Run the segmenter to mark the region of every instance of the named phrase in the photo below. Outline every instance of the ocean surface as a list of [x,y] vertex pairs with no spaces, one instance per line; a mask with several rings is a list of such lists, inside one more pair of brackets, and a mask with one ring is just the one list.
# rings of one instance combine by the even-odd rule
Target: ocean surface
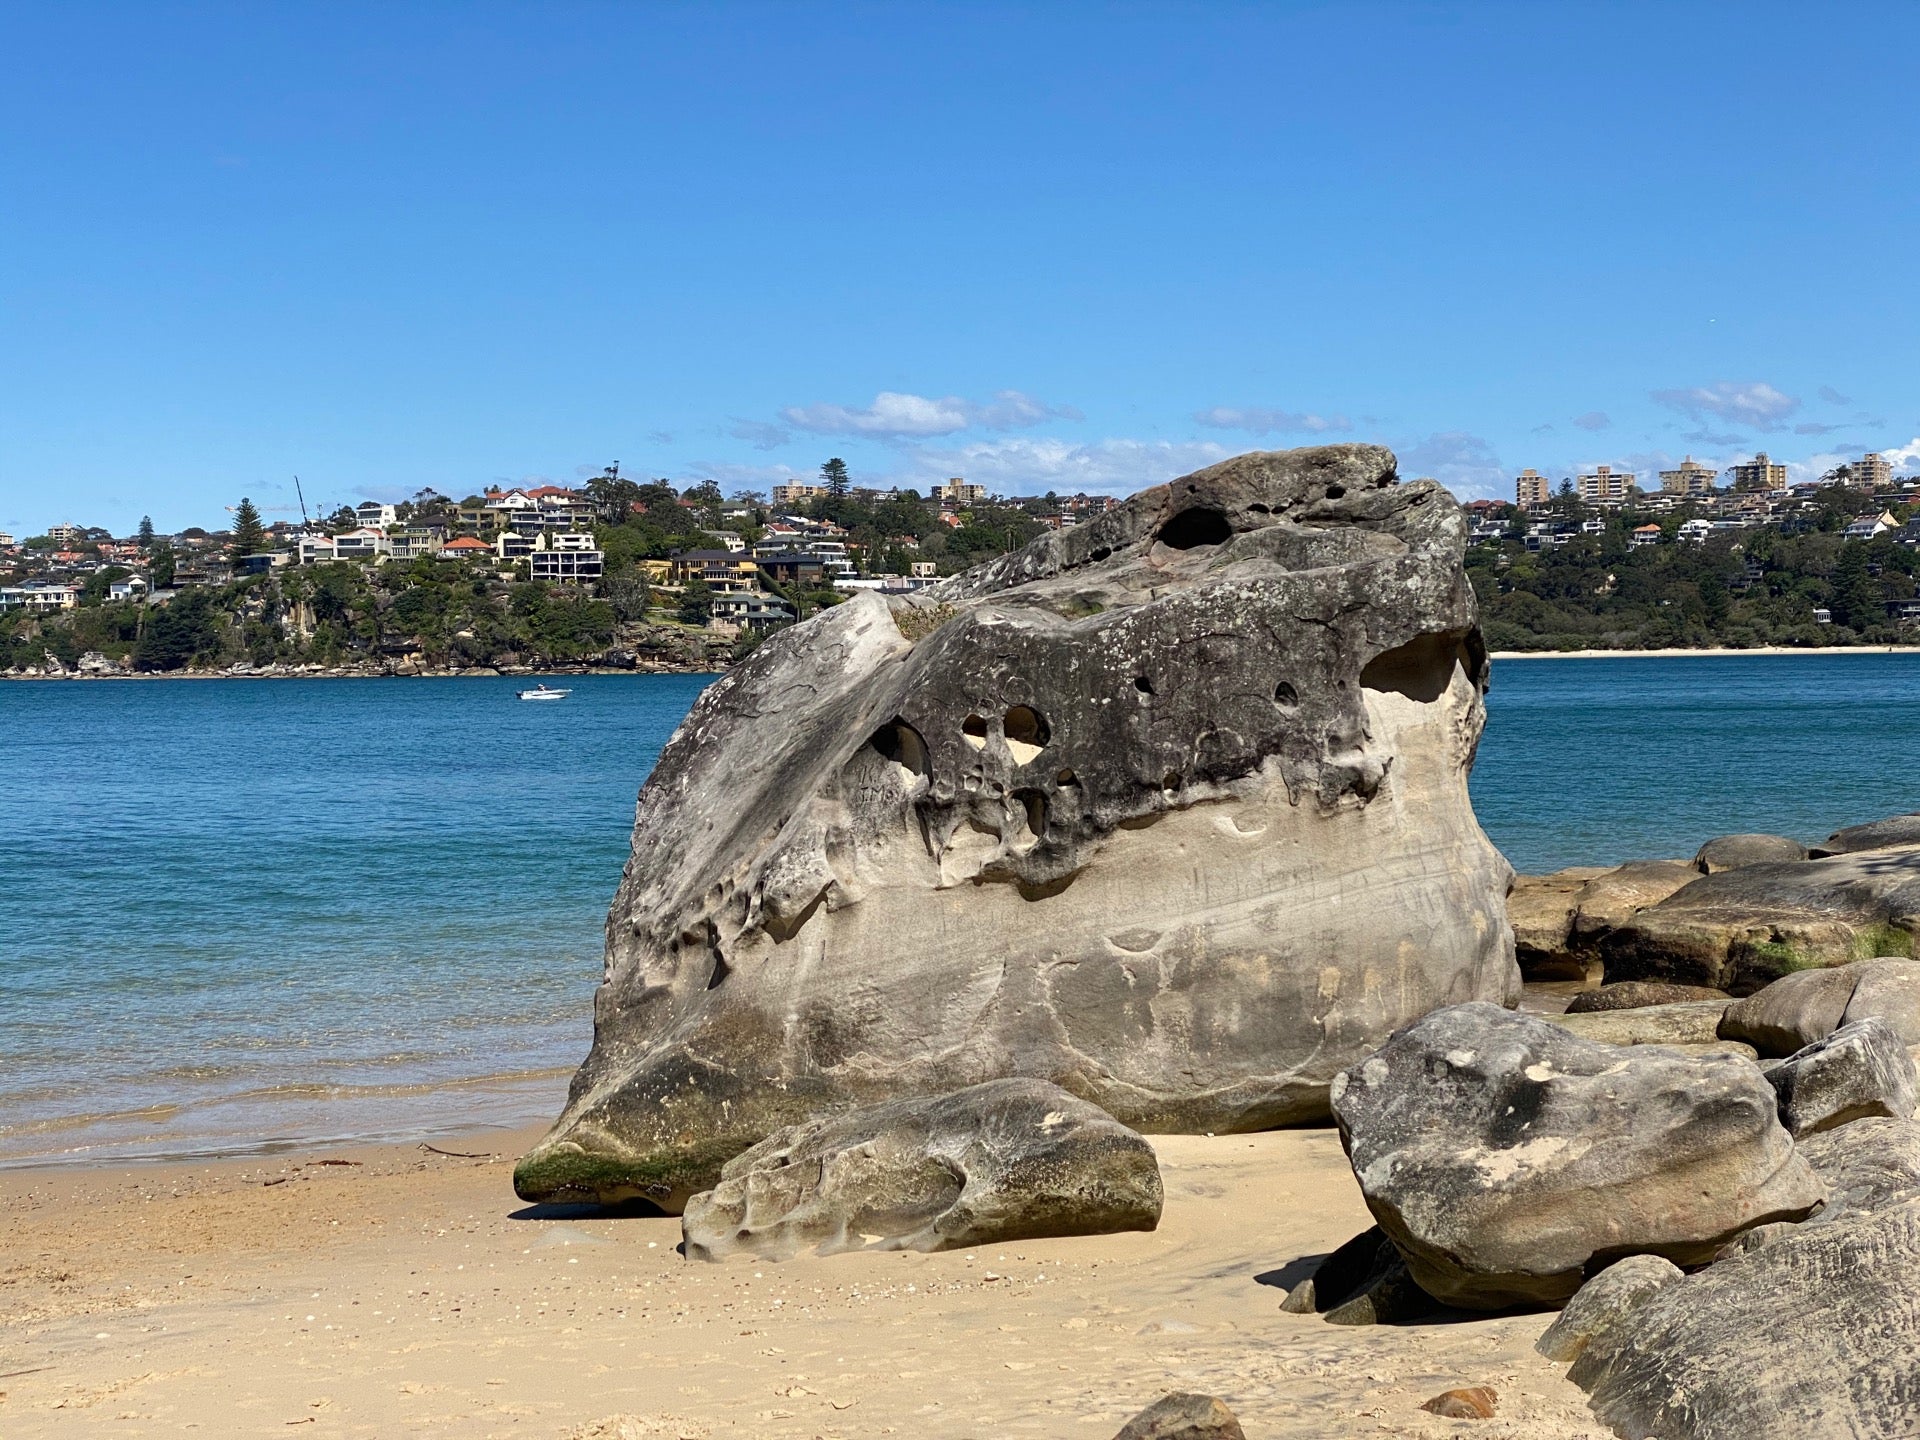
[[[563,704],[519,704],[511,679],[0,683],[0,1164],[255,1153],[328,1141],[419,1138],[551,1118],[588,1043],[606,909],[625,858],[637,788],[707,676],[578,677]],[[1920,807],[1920,784],[1907,760],[1920,752],[1920,656],[1898,655],[1498,661],[1472,792],[1484,827],[1523,873],[1644,856],[1688,856],[1712,834],[1762,829],[1814,840],[1841,825]]]

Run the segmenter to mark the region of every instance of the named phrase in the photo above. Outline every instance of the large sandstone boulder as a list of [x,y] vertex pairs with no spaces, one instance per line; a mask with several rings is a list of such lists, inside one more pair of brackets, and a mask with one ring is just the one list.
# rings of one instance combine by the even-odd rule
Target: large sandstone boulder
[[1421,1288],[1441,1301],[1477,1309],[1565,1301],[1595,1261],[1636,1253],[1658,1254],[1681,1265],[1706,1263],[1731,1236],[1751,1226],[1805,1216],[1825,1195],[1776,1117],[1774,1093],[1754,1063],[1731,1055],[1688,1056],[1659,1046],[1616,1047],[1584,1040],[1542,1020],[1479,1003],[1437,1011],[1404,1030],[1333,1084],[1333,1109],[1365,1200]]
[[515,1173],[523,1197],[609,1201],[639,1196],[676,1209],[746,1147],[817,1112],[1021,1075],[1054,1081],[1140,1130],[1228,1132],[1324,1117],[1330,1078],[1412,1018],[1448,1002],[1517,999],[1518,977],[1502,903],[1512,873],[1473,820],[1466,780],[1482,723],[1486,662],[1461,561],[1466,529],[1455,501],[1431,481],[1399,485],[1389,451],[1344,446],[1241,457],[1139,495],[1111,512],[909,598],[863,594],[769,640],[699,698],[640,794],[631,858],[612,908],[593,1047],[558,1124]]
[[1912,1122],[1870,1118],[1810,1138],[1804,1156],[1831,1177],[1835,1197],[1817,1218],[1800,1226],[1772,1225],[1764,1242],[1740,1249],[1707,1269],[1663,1286],[1633,1309],[1626,1321],[1592,1336],[1568,1377],[1590,1392],[1591,1409],[1619,1435],[1677,1440],[1807,1440],[1812,1437],[1888,1440],[1920,1434],[1920,1387],[1914,1383],[1914,1356],[1920,1345],[1920,1198],[1920,1169]]
[[1155,1154],[1148,1142],[1095,1107],[1043,1081],[1009,1078],[974,1086],[947,1096],[902,1099],[782,1129],[727,1164],[716,1189],[694,1196],[683,1213],[684,1250],[690,1257],[719,1261],[739,1254],[780,1261],[809,1248],[822,1255],[856,1249],[933,1251],[1030,1238],[1155,1229],[1164,1194]]
[[1599,940],[1607,980],[1667,980],[1705,985],[1747,994],[1786,973],[1880,955],[1910,953],[1920,914],[1920,847],[1849,854],[1798,862],[1757,863],[1699,877],[1658,904],[1638,911]]
[[1899,957],[1878,958],[1789,974],[1728,1007],[1718,1026],[1719,1037],[1752,1044],[1762,1056],[1785,1057],[1823,1039],[1844,1025],[1872,1018],[1887,1022],[1904,1046],[1920,1046],[1920,961]]
[[1703,873],[1715,873],[1758,863],[1794,862],[1808,858],[1808,849],[1797,841],[1781,836],[1759,833],[1743,833],[1717,837],[1704,843],[1695,856],[1694,865]]
[[1516,875],[1507,903],[1508,919],[1513,931],[1518,964],[1527,979],[1583,979],[1593,957],[1574,953],[1570,944],[1573,918],[1583,889],[1591,881],[1610,872],[1610,867],[1575,867],[1539,876]]

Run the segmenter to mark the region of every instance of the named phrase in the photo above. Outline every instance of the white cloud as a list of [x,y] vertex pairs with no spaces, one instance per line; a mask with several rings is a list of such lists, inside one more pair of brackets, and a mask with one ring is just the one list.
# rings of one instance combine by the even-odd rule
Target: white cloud
[[1080,412],[1069,406],[1052,406],[1013,389],[997,392],[990,402],[980,403],[953,396],[933,398],[898,392],[880,392],[870,407],[856,408],[830,404],[785,407],[780,416],[791,427],[815,433],[885,439],[919,439],[949,435],[972,429],[1005,430],[1025,428],[1053,418],[1081,419]]
[[1053,438],[1024,438],[999,441],[986,441],[949,448],[913,447],[909,452],[909,471],[893,477],[894,482],[924,491],[932,483],[956,476],[986,486],[989,492],[1009,494],[1085,491],[1123,495],[1174,479],[1230,457],[1235,451],[1207,441],[1173,442],[1110,438],[1084,444]]
[[1192,419],[1208,428],[1240,430],[1259,435],[1274,433],[1322,433],[1351,431],[1353,423],[1344,415],[1324,415],[1308,412],[1293,412],[1272,408],[1215,406],[1195,412]]
[[1707,386],[1652,391],[1650,396],[1656,403],[1703,423],[1710,418],[1763,430],[1779,429],[1784,418],[1799,408],[1801,401],[1763,382],[1723,382]]
[[1402,478],[1430,477],[1438,480],[1456,494],[1472,498],[1483,496],[1493,498],[1503,494],[1511,479],[1489,441],[1463,431],[1436,432],[1421,440],[1396,448]]
[[1589,431],[1597,431],[1609,428],[1613,422],[1605,412],[1597,411],[1589,411],[1573,418],[1571,423],[1578,428]]
[[1897,470],[1920,462],[1920,437],[1916,437],[1905,446],[1884,450],[1879,453]]
[[1835,452],[1824,452],[1810,456],[1802,461],[1785,461],[1790,483],[1803,483],[1817,480],[1825,473],[1858,457]]

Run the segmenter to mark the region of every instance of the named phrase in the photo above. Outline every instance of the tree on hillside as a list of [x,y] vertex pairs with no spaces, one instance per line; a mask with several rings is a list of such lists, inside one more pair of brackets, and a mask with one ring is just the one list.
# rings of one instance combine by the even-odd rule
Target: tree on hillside
[[603,524],[616,525],[623,523],[631,517],[634,504],[642,499],[641,486],[619,476],[617,461],[585,484],[584,493],[593,505],[597,517]]
[[154,589],[166,589],[172,587],[176,570],[176,558],[171,544],[165,541],[158,541],[151,552],[150,571],[150,583]]
[[843,459],[836,457],[828,459],[821,467],[820,475],[830,498],[838,499],[846,496],[849,486],[849,479],[847,467]]
[[138,528],[138,543],[144,549],[150,549],[154,541],[155,535],[155,530],[151,517],[143,515]]
[[265,533],[259,512],[249,498],[243,497],[235,511],[230,552],[236,558],[256,553],[265,548]]

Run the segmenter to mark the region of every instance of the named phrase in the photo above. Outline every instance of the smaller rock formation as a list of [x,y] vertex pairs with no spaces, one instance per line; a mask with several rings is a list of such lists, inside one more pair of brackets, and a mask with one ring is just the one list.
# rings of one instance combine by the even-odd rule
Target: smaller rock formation
[[1113,1440],[1245,1440],[1243,1429],[1230,1409],[1216,1397],[1174,1391],[1131,1419],[1115,1436]]
[[1840,855],[1797,862],[1758,863],[1702,876],[1659,902],[1626,918],[1598,941],[1607,980],[1663,980],[1708,985],[1738,994],[1749,993],[1788,973],[1880,955],[1910,953],[1914,942],[1910,926],[1920,916],[1920,847]]
[[1732,998],[1726,992],[1707,987],[1655,982],[1631,981],[1605,985],[1573,996],[1565,1013],[1571,1015],[1653,1007],[1704,1001],[1731,1002]]
[[1844,1024],[1869,1018],[1886,1020],[1905,1046],[1920,1045],[1920,961],[1897,957],[1884,957],[1789,974],[1728,1007],[1719,1027],[1719,1036],[1752,1044],[1762,1056],[1786,1057],[1829,1035]]
[[1829,1189],[1828,1201],[1808,1225],[1833,1223],[1845,1216],[1882,1209],[1904,1199],[1920,1197],[1920,1124],[1908,1119],[1870,1118],[1810,1136],[1798,1145],[1797,1150]]
[[1508,921],[1513,931],[1518,963],[1524,977],[1531,980],[1584,979],[1592,957],[1574,954],[1570,947],[1571,926],[1581,892],[1588,882],[1609,872],[1610,867],[1575,867],[1543,876],[1516,876],[1507,900]]
[[1776,835],[1747,833],[1723,836],[1707,841],[1695,856],[1694,865],[1700,872],[1709,874],[1740,868],[1749,864],[1800,861],[1808,858],[1807,848],[1794,840]]
[[1686,1056],[1658,1046],[1618,1048],[1584,1040],[1542,1020],[1481,1002],[1432,1012],[1333,1082],[1333,1110],[1367,1205],[1423,1289],[1441,1302],[1477,1309],[1562,1302],[1575,1293],[1592,1263],[1634,1253],[1658,1253],[1682,1265],[1706,1263],[1731,1236],[1754,1225],[1805,1216],[1826,1193],[1778,1122],[1774,1093],[1754,1064],[1729,1055]]
[[1444,1418],[1459,1419],[1490,1419],[1496,1416],[1498,1398],[1496,1390],[1485,1386],[1452,1388],[1441,1393],[1420,1404],[1422,1410]]
[[1838,830],[1809,853],[1816,858],[1916,845],[1920,845],[1920,813],[1909,813]]
[[1666,1259],[1652,1255],[1633,1255],[1613,1264],[1583,1284],[1536,1343],[1536,1351],[1552,1361],[1571,1362],[1597,1337],[1612,1329],[1661,1288],[1682,1277],[1683,1271]]
[[1878,1017],[1851,1022],[1788,1058],[1767,1066],[1765,1072],[1778,1097],[1781,1122],[1796,1139],[1874,1116],[1906,1120],[1913,1115],[1916,1103],[1916,1075],[1914,1062],[1891,1027]]
[[1154,1151],[1144,1139],[1092,1105],[1044,1081],[1010,1079],[983,1083],[945,1096],[906,1098],[783,1128],[725,1165],[719,1185],[690,1199],[682,1220],[687,1255],[715,1261],[742,1254],[778,1261],[811,1247],[823,1255],[859,1248],[932,1251],[1027,1238],[1155,1229],[1164,1194]]

